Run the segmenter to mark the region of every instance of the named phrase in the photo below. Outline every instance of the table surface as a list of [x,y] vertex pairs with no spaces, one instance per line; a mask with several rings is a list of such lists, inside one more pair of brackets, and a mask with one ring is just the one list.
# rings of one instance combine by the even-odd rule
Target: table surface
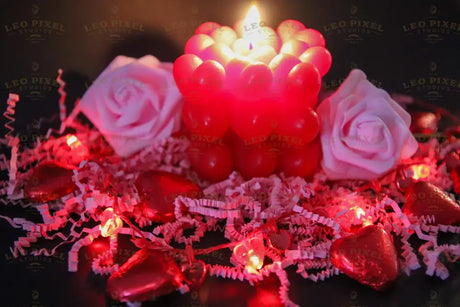
[[[0,6],[0,104],[3,111],[8,92],[20,93],[21,100],[17,107],[16,127],[24,143],[43,133],[40,118],[46,118],[58,113],[56,74],[58,68],[64,68],[69,107],[85,90],[115,55],[122,54],[139,57],[149,52],[164,61],[172,61],[181,54],[186,41],[201,22],[212,20],[229,25],[245,14],[250,2],[245,0],[226,1],[198,0],[191,1],[171,0],[95,1],[85,0],[78,3],[62,1],[1,1]],[[333,57],[333,66],[322,82],[327,90],[336,87],[352,68],[362,68],[373,83],[388,90],[407,94],[424,99],[434,106],[443,106],[460,117],[460,83],[458,50],[460,50],[460,4],[459,0],[427,1],[412,0],[408,1],[391,0],[375,1],[353,0],[268,0],[258,2],[265,22],[273,27],[286,18],[297,19],[323,33]],[[0,219],[0,268],[1,306],[124,306],[108,299],[105,293],[105,279],[90,272],[92,252],[84,248],[80,253],[80,270],[76,273],[67,273],[67,247],[60,248],[55,257],[11,256],[9,249],[16,238],[24,234]],[[317,283],[309,281],[290,271],[291,298],[302,306],[460,306],[460,269],[458,265],[451,265],[451,276],[445,281],[425,275],[423,269],[413,272],[411,276],[401,275],[395,287],[384,293],[375,292],[342,275]],[[161,298],[146,306],[265,306],[253,287],[246,283],[207,277],[201,289],[185,295],[173,294]],[[36,212],[31,208],[23,210],[2,206],[0,214],[36,218]],[[120,260],[125,260],[135,251],[126,237],[120,243]],[[452,238],[452,243],[458,243],[458,238]],[[277,291],[274,283],[272,294]],[[2,121],[0,131],[4,133]]]
[[[105,293],[106,278],[93,274],[91,270],[91,259],[99,252],[96,246],[81,248],[79,255],[79,271],[74,273],[67,272],[67,253],[70,246],[59,248],[53,257],[27,255],[13,258],[9,249],[15,239],[23,233],[10,227],[6,221],[0,219],[0,272],[0,286],[2,290],[2,306],[108,306],[112,307],[124,305],[110,299]],[[345,307],[360,306],[419,306],[424,307],[443,306],[460,306],[460,265],[446,264],[452,275],[445,281],[425,275],[424,268],[412,272],[411,277],[401,273],[395,286],[386,292],[378,292],[364,286],[342,274],[317,283],[304,279],[292,269],[288,269],[288,275],[291,282],[290,295],[292,300],[302,306],[341,306]],[[249,283],[207,276],[201,288],[182,295],[177,292],[160,298],[153,302],[144,303],[144,306],[270,306],[268,298],[261,295]],[[120,236],[118,255],[118,263],[123,263],[137,250],[130,241],[128,236]],[[25,217],[36,218],[33,209],[19,210],[15,208],[2,209],[2,213],[18,214],[22,210]],[[263,287],[275,296],[278,284],[276,278],[269,278]],[[210,254],[205,260],[209,262],[222,262],[227,255],[223,252]],[[458,237],[448,237],[446,243],[459,243]],[[210,236],[221,236],[218,233]]]

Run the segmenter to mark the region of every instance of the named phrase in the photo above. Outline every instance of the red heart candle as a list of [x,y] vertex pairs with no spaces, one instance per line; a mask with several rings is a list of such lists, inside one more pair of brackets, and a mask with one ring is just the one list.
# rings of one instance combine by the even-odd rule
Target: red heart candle
[[150,300],[162,295],[168,294],[178,289],[183,284],[183,277],[179,268],[172,258],[167,253],[160,251],[148,249],[145,248],[138,251],[125,263],[120,267],[118,271],[112,274],[108,280],[106,289],[112,298],[118,301],[125,302],[140,302]]
[[372,225],[364,228],[354,234],[336,240],[332,245],[330,251],[330,257],[333,264],[347,275],[365,285],[373,288],[377,290],[385,290],[396,280],[398,276],[397,253],[390,237],[384,229],[376,225]]

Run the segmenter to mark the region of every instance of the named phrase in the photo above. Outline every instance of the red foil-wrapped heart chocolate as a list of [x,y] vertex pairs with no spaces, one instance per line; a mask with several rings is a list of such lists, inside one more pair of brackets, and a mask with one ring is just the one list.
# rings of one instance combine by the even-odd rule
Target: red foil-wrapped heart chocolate
[[72,179],[74,169],[77,169],[73,165],[63,164],[57,162],[50,161],[44,162],[36,166],[33,170],[31,176],[27,182],[25,183],[24,190],[26,196],[33,201],[38,202],[46,202],[55,200],[72,192],[77,189],[77,187]]
[[198,186],[186,178],[170,173],[162,171],[155,171],[151,170],[140,174],[135,183],[137,189],[141,200],[141,205],[142,211],[145,217],[154,222],[164,223],[169,222],[174,220],[174,204],[175,198],[179,195],[192,198],[198,198],[202,196],[202,191]]
[[403,208],[403,212],[406,214],[411,214],[418,217],[425,216],[434,216],[435,220],[434,223],[448,225],[455,224],[460,222],[460,208],[455,201],[448,196],[439,188],[432,184],[423,181],[419,181],[410,186],[406,193],[406,199]]
[[178,266],[166,252],[144,248],[135,253],[128,261],[121,266],[118,271],[112,274],[108,280],[106,289],[112,298],[122,302],[140,302],[154,299],[159,296],[168,294],[178,289],[183,283],[183,276]]
[[350,277],[365,285],[373,288],[377,290],[385,290],[396,280],[398,276],[397,253],[390,237],[386,231],[379,226],[374,225],[370,225],[351,235],[336,240],[332,245],[330,251],[330,257],[333,264],[340,270]]

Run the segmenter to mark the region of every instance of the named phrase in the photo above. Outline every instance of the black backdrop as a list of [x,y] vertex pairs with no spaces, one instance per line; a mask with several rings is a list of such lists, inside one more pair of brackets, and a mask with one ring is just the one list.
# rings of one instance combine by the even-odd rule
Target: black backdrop
[[[184,44],[198,25],[205,21],[215,21],[223,25],[233,25],[234,21],[244,16],[251,1],[195,0],[166,0],[47,1],[0,1],[0,101],[3,111],[8,92],[18,93],[22,98],[16,109],[18,119],[15,125],[23,142],[30,142],[44,130],[42,119],[58,113],[56,76],[58,68],[64,68],[70,106],[76,97],[81,96],[102,69],[119,53],[137,57],[149,53],[164,61],[173,61],[182,53]],[[353,67],[364,69],[372,83],[393,92],[408,94],[446,108],[460,117],[460,2],[453,0],[436,1],[416,0],[353,1],[349,0],[266,0],[257,2],[264,22],[274,28],[284,19],[298,19],[306,25],[322,32],[333,57],[333,66],[323,81],[326,88],[335,88]],[[66,273],[65,247],[54,258],[34,257],[10,258],[9,249],[15,237],[22,233],[11,230],[4,221],[0,221],[0,285],[2,306],[119,306],[104,297],[104,280],[89,274],[88,260],[83,260],[82,270],[75,274]],[[457,267],[450,278],[444,282],[423,275],[422,269],[410,277],[402,277],[393,290],[383,294],[367,289],[343,276],[316,285],[293,276],[292,298],[303,306],[460,306],[460,278]],[[209,278],[200,291],[183,296],[174,295],[161,299],[158,304],[181,306],[242,306],[254,293],[247,284],[227,282]],[[127,256],[133,249],[125,242]],[[0,214],[8,213],[12,209],[0,209]],[[34,215],[33,210],[25,210],[27,215]],[[80,255],[84,259],[91,257]]]

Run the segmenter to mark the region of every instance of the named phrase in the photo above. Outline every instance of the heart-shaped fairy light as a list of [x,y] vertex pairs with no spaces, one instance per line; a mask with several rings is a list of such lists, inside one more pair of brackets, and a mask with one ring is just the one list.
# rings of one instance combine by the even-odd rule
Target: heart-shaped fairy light
[[203,282],[204,279],[206,274],[206,265],[203,261],[199,260],[195,260],[192,262],[185,262],[180,265],[181,270],[183,274],[184,280],[194,289],[196,289],[200,287]]
[[196,184],[185,178],[168,172],[151,170],[141,173],[137,179],[135,184],[141,200],[141,206],[143,215],[152,221],[162,223],[169,222],[174,220],[174,201],[177,196],[183,196],[193,198],[198,198],[202,195],[202,191]]
[[460,208],[457,203],[439,188],[432,184],[423,181],[419,181],[412,184],[406,192],[406,199],[403,208],[403,212],[406,214],[411,214],[418,217],[427,216],[434,216],[435,220],[434,223],[448,225],[455,224],[460,222]]
[[113,274],[109,278],[107,284],[107,291],[113,299],[123,302],[140,302],[154,299],[159,296],[168,294],[176,290],[182,286],[183,282],[183,276],[178,266],[166,252],[144,248],[137,252]]
[[397,255],[396,250],[388,233],[381,227],[374,225],[370,225],[351,235],[336,240],[332,245],[330,251],[330,257],[333,264],[339,269],[347,275],[363,284],[371,287],[377,290],[384,290],[390,286],[398,277]]
[[263,239],[259,236],[254,236],[235,246],[233,250],[233,256],[237,263],[244,265],[247,271],[252,274],[256,273],[262,268],[265,254],[265,250],[264,243]]
[[29,180],[25,183],[24,190],[26,196],[33,201],[38,202],[46,202],[55,200],[72,192],[78,188],[72,180],[73,174],[73,170],[77,168],[72,165],[64,164],[52,161],[47,161],[36,166],[33,170]]

